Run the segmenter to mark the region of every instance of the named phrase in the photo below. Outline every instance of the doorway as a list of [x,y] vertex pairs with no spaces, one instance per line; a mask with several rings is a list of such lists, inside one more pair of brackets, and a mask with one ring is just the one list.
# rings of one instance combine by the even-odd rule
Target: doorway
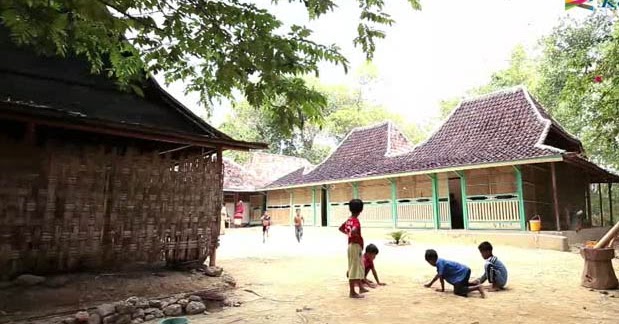
[[462,206],[462,202],[461,179],[458,177],[454,178],[449,178],[448,183],[449,195],[451,226],[452,229],[464,229],[464,224]]
[[323,187],[322,189],[321,187],[321,201],[320,208],[321,222],[321,226],[324,227],[328,226],[327,209],[328,204],[327,197],[327,189]]

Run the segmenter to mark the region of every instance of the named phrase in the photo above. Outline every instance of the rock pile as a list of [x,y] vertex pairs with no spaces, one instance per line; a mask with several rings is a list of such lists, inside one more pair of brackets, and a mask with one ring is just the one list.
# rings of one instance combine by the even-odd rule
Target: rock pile
[[190,294],[182,294],[167,298],[157,299],[147,299],[136,297],[131,297],[124,301],[100,305],[94,310],[77,312],[74,316],[66,318],[61,321],[54,323],[71,324],[135,324],[159,318],[185,315],[207,314],[205,302],[210,300],[220,302],[226,300],[225,295],[220,292],[209,290],[195,292]]

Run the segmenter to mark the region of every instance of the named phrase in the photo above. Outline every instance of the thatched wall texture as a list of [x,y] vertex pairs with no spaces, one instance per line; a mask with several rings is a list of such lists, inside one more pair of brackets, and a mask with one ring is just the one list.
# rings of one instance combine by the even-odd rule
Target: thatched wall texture
[[129,145],[120,148],[116,145],[70,144],[65,141],[50,141],[37,145],[10,140],[0,136],[0,148],[2,155],[0,162],[0,277],[10,277],[24,272],[45,273],[90,269],[114,268],[134,263],[159,264],[165,262],[169,264],[193,261],[203,262],[217,243],[222,192],[221,161],[217,161],[217,154],[212,152],[208,156],[198,152],[162,156],[156,151]]

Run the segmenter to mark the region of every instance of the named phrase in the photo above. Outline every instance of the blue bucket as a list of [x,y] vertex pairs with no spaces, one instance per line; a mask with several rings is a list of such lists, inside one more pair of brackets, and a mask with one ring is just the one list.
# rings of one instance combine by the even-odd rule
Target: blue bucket
[[189,322],[189,320],[185,317],[174,317],[176,318],[171,318],[165,319],[160,321],[159,324],[188,324]]

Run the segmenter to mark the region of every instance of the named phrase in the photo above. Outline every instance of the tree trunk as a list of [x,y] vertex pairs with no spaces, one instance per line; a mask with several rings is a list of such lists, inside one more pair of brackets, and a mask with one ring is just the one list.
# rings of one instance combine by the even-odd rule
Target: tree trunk
[[612,264],[612,260],[614,257],[614,248],[595,249],[587,248],[581,248],[581,254],[585,261],[585,263],[581,279],[581,285],[588,288],[603,290],[617,288],[619,284]]

